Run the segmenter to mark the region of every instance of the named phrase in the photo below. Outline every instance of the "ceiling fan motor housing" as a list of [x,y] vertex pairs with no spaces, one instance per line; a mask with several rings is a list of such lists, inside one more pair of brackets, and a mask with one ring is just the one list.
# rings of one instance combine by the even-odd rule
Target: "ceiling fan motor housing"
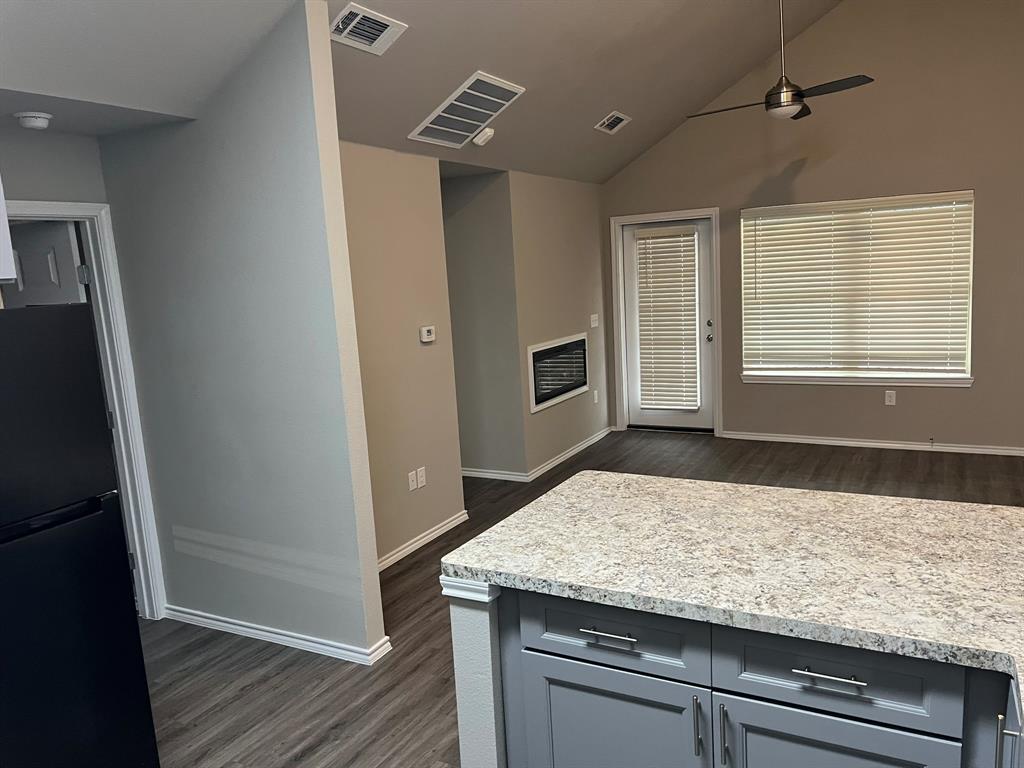
[[798,107],[804,105],[804,94],[800,87],[791,82],[784,74],[778,81],[765,95],[765,109],[770,110],[787,107]]

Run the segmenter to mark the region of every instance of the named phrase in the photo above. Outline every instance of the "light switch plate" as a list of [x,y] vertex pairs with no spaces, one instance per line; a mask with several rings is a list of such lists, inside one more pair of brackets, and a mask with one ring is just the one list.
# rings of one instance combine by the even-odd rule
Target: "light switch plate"
[[887,406],[895,406],[896,402],[896,392],[893,390],[886,390],[884,396],[884,404]]
[[417,473],[415,470],[408,473],[408,487],[409,491],[415,491],[418,487],[418,482]]
[[416,470],[417,487],[423,488],[427,484],[426,473],[426,467],[421,467]]
[[421,326],[419,330],[419,338],[422,343],[431,343],[435,341],[436,337],[436,327],[432,324],[427,326]]
[[599,314],[590,314],[590,324],[591,328],[596,328],[599,324]]

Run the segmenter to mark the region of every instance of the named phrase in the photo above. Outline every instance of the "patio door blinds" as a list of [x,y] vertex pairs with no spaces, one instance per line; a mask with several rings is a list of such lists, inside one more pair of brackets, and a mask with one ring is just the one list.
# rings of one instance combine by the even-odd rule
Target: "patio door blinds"
[[973,212],[973,192],[959,192],[742,210],[743,360],[744,380],[883,378],[932,379],[969,383]]
[[637,230],[635,237],[637,276],[638,339],[640,394],[641,408],[696,409],[700,406],[699,370],[697,234],[695,228],[687,226]]

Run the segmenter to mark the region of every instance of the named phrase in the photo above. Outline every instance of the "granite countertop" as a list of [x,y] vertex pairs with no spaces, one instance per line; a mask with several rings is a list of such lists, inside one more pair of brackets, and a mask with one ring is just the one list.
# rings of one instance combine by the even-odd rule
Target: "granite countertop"
[[756,486],[589,471],[580,473],[442,559],[443,575],[667,615],[1000,671],[1015,677],[1024,649],[1024,508]]

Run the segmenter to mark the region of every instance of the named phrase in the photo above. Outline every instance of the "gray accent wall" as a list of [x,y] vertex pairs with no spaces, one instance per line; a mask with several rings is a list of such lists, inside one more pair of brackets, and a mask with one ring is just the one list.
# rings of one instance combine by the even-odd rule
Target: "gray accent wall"
[[489,174],[451,178],[441,181],[445,244],[449,285],[462,467],[519,473],[526,472],[525,433],[522,410],[523,388],[520,365],[510,186],[508,173]]
[[[862,72],[877,82],[849,92],[812,99],[813,116],[798,122],[774,120],[756,108],[689,120],[604,185],[605,214],[609,216],[720,206],[721,210],[722,383],[724,427],[728,431],[809,436],[999,447],[1024,447],[1024,352],[1024,258],[1020,247],[1021,171],[1024,167],[1024,102],[1017,97],[1024,58],[1019,34],[1024,27],[1024,5],[1019,0],[906,2],[846,0],[787,45],[788,76],[804,86]],[[739,224],[740,208],[964,189],[976,192],[972,346],[974,385],[968,388],[899,387],[896,407],[883,406],[883,386],[746,384],[741,381],[741,278]],[[711,109],[758,100],[779,75],[777,57],[760,66],[707,106]],[[950,102],[949,94],[970,93],[970,107]]]
[[324,3],[298,2],[208,102],[194,122],[115,135],[101,140],[102,161],[111,202],[170,605],[361,649],[376,643],[383,634],[347,252],[329,57],[328,22]]
[[[463,513],[458,424],[438,163],[437,159],[344,142],[341,146],[346,214],[373,494],[378,558],[386,557]],[[422,466],[427,470],[427,486],[409,492],[406,474]],[[435,325],[436,341],[423,344],[418,337],[420,326]]]
[[99,146],[96,138],[58,132],[53,130],[42,132],[14,127],[14,121],[10,120],[11,125],[0,128],[0,172],[6,197],[10,200],[21,200],[100,203],[107,200],[101,165]]

